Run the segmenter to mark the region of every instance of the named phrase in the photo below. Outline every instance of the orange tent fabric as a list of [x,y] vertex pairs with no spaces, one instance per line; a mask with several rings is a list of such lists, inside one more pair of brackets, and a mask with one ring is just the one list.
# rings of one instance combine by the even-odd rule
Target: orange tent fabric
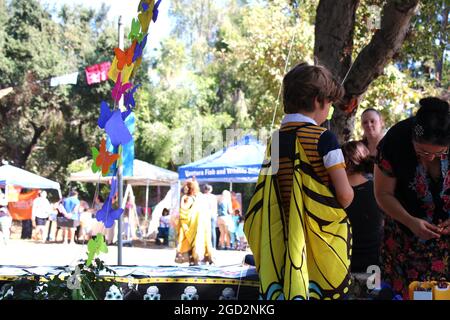
[[32,212],[33,200],[38,197],[40,190],[34,190],[27,193],[21,193],[18,198],[18,202],[11,202],[7,205],[11,216],[13,220],[28,220],[32,218]]

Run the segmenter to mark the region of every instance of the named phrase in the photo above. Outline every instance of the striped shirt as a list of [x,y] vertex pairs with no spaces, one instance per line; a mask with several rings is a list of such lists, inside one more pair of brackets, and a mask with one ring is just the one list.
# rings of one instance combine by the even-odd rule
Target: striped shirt
[[293,186],[293,166],[295,154],[295,140],[298,139],[302,146],[315,172],[320,178],[325,185],[330,186],[330,178],[328,173],[333,170],[340,168],[345,168],[345,161],[337,139],[333,133],[325,128],[318,126],[314,120],[301,114],[289,114],[284,117],[279,133],[279,169],[277,175],[278,182],[280,189],[282,203],[285,214],[289,212],[292,184]]

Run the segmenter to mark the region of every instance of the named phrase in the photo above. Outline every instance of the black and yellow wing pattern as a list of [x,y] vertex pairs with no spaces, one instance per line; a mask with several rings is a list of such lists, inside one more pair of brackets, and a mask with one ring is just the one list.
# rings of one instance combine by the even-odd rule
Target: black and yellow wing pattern
[[268,146],[266,156],[268,164],[263,166],[245,220],[244,230],[255,259],[256,266],[260,279],[260,299],[265,300],[343,299],[350,286],[351,228],[346,213],[339,204],[327,186],[324,185],[314,171],[300,143],[297,138],[294,165],[293,183],[290,201],[289,213],[283,213],[275,172],[262,172],[270,167],[270,145]]

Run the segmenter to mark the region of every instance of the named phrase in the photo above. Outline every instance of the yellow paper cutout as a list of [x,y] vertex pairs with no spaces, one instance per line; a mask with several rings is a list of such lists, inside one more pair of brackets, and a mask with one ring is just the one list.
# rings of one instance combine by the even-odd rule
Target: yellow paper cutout
[[134,77],[137,72],[142,60],[142,57],[140,57],[134,62],[134,66],[133,71],[131,75],[131,77]]
[[115,57],[113,61],[110,69],[108,73],[108,78],[113,81],[116,82],[117,80],[118,74],[121,73],[121,77],[122,83],[127,83],[132,73],[135,63],[133,63],[130,65],[125,65],[122,70],[118,70],[117,66],[117,62],[118,62],[117,58]]
[[140,4],[139,5],[139,9],[143,8],[142,7],[142,3],[146,3],[150,7],[148,7],[147,11],[138,13],[138,18],[141,24],[141,29],[143,34],[147,33],[149,25],[153,15],[154,1],[155,0],[141,0]]

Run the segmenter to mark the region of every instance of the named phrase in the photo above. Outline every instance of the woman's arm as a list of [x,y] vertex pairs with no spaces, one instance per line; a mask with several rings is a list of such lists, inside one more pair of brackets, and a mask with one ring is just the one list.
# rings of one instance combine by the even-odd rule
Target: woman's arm
[[333,185],[335,189],[336,197],[339,202],[343,208],[346,208],[352,203],[354,195],[353,189],[350,185],[345,169],[341,168],[334,168],[333,170],[327,171],[330,177]]
[[429,223],[422,219],[411,216],[404,208],[394,195],[397,179],[392,177],[386,176],[375,164],[374,173],[374,190],[377,203],[384,212],[410,229],[415,235],[424,240],[427,240],[440,237],[438,227]]

